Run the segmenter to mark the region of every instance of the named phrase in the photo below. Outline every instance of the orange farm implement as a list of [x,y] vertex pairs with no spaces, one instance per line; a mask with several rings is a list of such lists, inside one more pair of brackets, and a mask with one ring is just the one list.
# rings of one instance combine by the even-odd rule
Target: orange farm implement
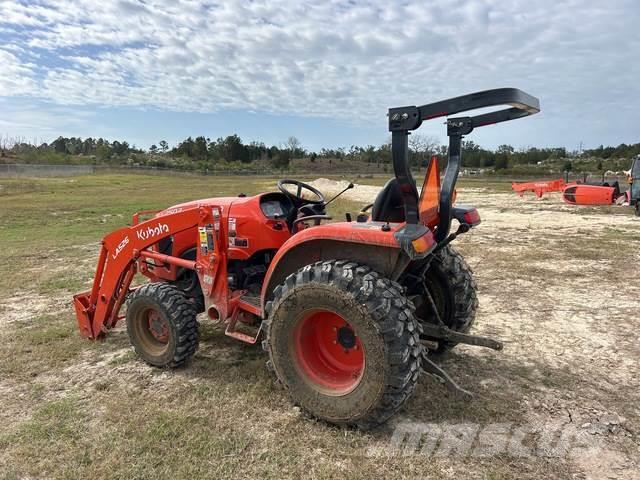
[[538,198],[542,197],[544,193],[551,192],[557,192],[562,191],[566,186],[564,179],[556,179],[558,180],[528,182],[520,183],[512,182],[512,188],[521,198],[525,192],[533,192]]

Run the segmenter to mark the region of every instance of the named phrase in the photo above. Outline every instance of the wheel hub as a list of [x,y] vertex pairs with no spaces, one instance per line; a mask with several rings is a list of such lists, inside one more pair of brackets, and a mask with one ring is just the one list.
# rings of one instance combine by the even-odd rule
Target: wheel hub
[[356,337],[354,331],[348,326],[342,326],[337,331],[337,341],[344,349],[348,350],[356,346]]
[[322,309],[317,309],[306,313],[298,322],[293,333],[294,356],[299,370],[304,380],[314,388],[322,393],[332,395],[344,395],[352,391],[359,383],[363,375],[365,363],[365,354],[360,340],[351,325],[341,316],[337,313]]
[[150,309],[148,313],[148,322],[149,330],[155,339],[163,343],[167,343],[169,336],[169,332],[168,325],[165,319],[154,309]]

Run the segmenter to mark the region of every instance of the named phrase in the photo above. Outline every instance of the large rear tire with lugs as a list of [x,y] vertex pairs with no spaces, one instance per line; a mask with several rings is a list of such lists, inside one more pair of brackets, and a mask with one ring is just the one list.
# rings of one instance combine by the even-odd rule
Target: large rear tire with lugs
[[[422,322],[437,323],[431,307],[424,294],[424,286],[428,289],[438,310],[439,317],[446,326],[455,331],[462,333],[468,333],[474,323],[478,306],[477,287],[472,270],[459,252],[449,245],[437,252],[424,273],[424,285],[409,286],[410,297],[414,299],[416,306],[416,315]],[[429,353],[443,354],[456,346],[456,342],[446,341],[426,336],[425,339],[438,342],[438,348]],[[414,298],[411,294],[418,294]]]
[[269,352],[269,365],[297,405],[313,416],[333,424],[371,428],[384,422],[400,408],[414,390],[419,376],[422,347],[419,340],[419,326],[413,314],[414,307],[404,295],[400,286],[366,266],[347,261],[335,260],[309,265],[286,278],[285,282],[274,290],[273,300],[267,304],[268,317],[264,325],[266,336],[262,346]]
[[149,283],[135,290],[129,299],[126,316],[129,338],[137,354],[148,363],[154,366],[175,368],[183,365],[195,352],[198,346],[198,327],[196,319],[196,311],[193,303],[189,301],[183,292],[175,286],[167,283]]

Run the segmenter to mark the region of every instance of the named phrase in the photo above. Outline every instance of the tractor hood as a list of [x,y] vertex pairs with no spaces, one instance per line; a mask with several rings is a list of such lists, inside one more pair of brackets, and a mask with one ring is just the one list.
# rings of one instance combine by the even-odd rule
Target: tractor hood
[[157,213],[160,216],[171,213],[175,213],[182,210],[193,207],[203,205],[213,206],[214,205],[228,208],[233,204],[247,203],[254,199],[254,197],[242,197],[237,196],[233,197],[217,197],[202,199],[186,202],[169,207]]

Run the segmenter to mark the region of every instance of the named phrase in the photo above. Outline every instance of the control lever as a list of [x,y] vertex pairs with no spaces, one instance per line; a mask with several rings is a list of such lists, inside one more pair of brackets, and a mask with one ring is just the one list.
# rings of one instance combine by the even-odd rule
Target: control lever
[[324,203],[324,207],[325,206],[332,202],[341,195],[348,190],[354,188],[354,185],[351,181],[348,186],[343,190],[337,194],[329,200]]

